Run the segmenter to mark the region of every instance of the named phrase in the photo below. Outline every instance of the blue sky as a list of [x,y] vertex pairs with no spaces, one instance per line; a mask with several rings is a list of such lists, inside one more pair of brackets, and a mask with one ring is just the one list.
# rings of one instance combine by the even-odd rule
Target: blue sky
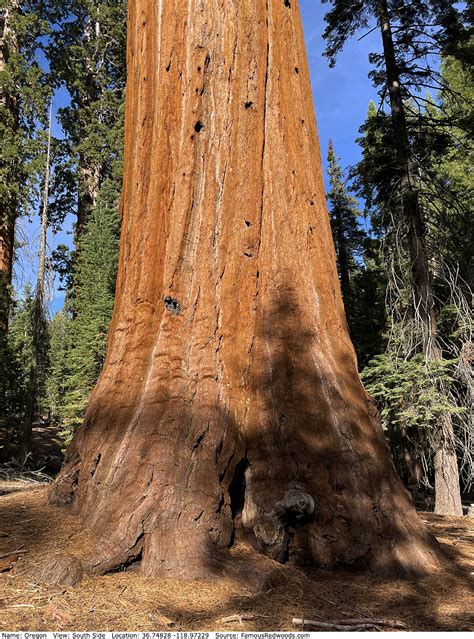
[[329,69],[328,60],[322,56],[325,46],[322,36],[325,27],[324,16],[330,4],[323,4],[318,0],[299,0],[302,17],[308,58],[323,161],[325,163],[329,138],[333,140],[336,152],[341,159],[342,166],[346,167],[357,162],[360,157],[360,151],[354,140],[358,137],[358,129],[365,120],[369,101],[377,98],[376,91],[368,78],[369,67],[368,56],[370,52],[378,51],[380,47],[380,37],[377,30],[358,42],[356,37],[352,38],[338,57],[336,65],[333,69]]
[[[337,153],[344,168],[356,163],[360,157],[360,150],[355,141],[358,136],[358,129],[365,119],[369,101],[377,99],[376,92],[367,76],[369,71],[368,54],[380,48],[379,35],[376,31],[359,41],[354,36],[339,56],[335,68],[330,70],[327,59],[323,57],[324,43],[322,36],[325,27],[324,16],[329,6],[318,0],[299,0],[305,36],[323,163],[325,164],[329,139],[332,139]],[[39,233],[39,218],[34,218],[29,221],[24,220],[20,222],[19,235],[26,243],[25,248],[21,250],[16,268],[16,289],[21,289],[27,281],[33,281],[35,276],[35,256]],[[50,312],[54,313],[61,308],[64,300],[64,293],[58,291],[58,282],[51,282],[50,305]],[[55,236],[50,233],[48,239],[49,251],[53,250],[60,243],[71,243],[72,235],[66,230]],[[67,103],[68,98],[66,90],[61,90],[55,95],[54,106],[55,110]],[[60,137],[61,131],[59,125],[55,121],[52,134]],[[68,221],[72,227],[73,216],[69,216]]]

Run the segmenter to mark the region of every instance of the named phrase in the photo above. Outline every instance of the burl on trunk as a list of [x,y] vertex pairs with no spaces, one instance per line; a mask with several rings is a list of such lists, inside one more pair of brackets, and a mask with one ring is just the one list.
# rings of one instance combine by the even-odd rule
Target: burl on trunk
[[140,557],[143,574],[189,578],[210,576],[221,567],[223,551],[242,535],[274,560],[324,565],[367,563],[379,569],[413,571],[431,569],[436,563],[436,548],[424,530],[394,470],[378,420],[358,377],[354,352],[347,332],[324,193],[321,163],[301,21],[296,0],[242,0],[224,3],[217,0],[136,0],[129,4],[128,77],[122,237],[116,301],[104,370],[90,402],[84,425],[76,434],[52,494],[54,503],[71,505],[98,536],[95,570],[102,573]]

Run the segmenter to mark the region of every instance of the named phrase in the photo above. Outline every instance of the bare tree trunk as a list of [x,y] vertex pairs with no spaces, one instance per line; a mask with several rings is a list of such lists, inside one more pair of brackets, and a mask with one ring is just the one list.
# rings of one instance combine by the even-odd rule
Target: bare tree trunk
[[40,252],[39,252],[37,280],[36,297],[38,309],[44,309],[45,281],[45,270],[46,262],[47,240],[48,218],[50,177],[51,167],[51,149],[52,127],[52,114],[53,106],[51,101],[49,114],[46,162],[41,221]]
[[445,415],[446,422],[445,429],[442,434],[442,440],[443,444],[436,450],[434,462],[435,474],[435,514],[452,515],[463,516],[460,492],[459,471],[455,445],[453,436],[451,419],[447,420]]
[[45,289],[45,275],[47,244],[48,215],[49,193],[52,122],[52,102],[50,106],[46,161],[41,220],[40,247],[38,257],[38,267],[33,314],[33,354],[30,372],[26,412],[23,430],[22,445],[22,452],[24,458],[29,452],[33,424],[37,407],[39,376],[44,370],[45,311],[44,307]]
[[100,168],[97,166],[90,166],[82,156],[79,161],[78,171],[79,175],[79,188],[75,237],[76,250],[80,252],[80,239],[86,226],[90,213],[96,205],[99,193],[100,185]]
[[354,351],[348,337],[324,192],[321,163],[302,28],[296,0],[228,3],[137,0],[129,5],[125,170],[122,202],[123,220],[116,300],[104,369],[90,402],[86,417],[68,452],[67,462],[52,491],[52,503],[72,506],[97,535],[96,551],[90,565],[102,573],[140,557],[143,574],[192,578],[213,576],[232,560],[224,551],[242,535],[273,559],[331,566],[368,564],[378,571],[416,573],[434,569],[437,547],[425,531],[393,467],[383,433],[358,376]]
[[[81,153],[79,159],[78,168],[79,191],[78,195],[77,218],[75,233],[75,237],[76,251],[80,252],[80,239],[85,228],[91,211],[96,205],[100,187],[101,169],[98,165],[93,163],[90,158],[86,157]],[[96,80],[96,60],[92,57],[86,58],[84,62],[86,77],[84,94],[81,96],[80,100],[83,107],[91,106],[99,97],[99,90]],[[100,22],[90,19],[86,22],[83,36],[86,41],[90,43],[99,37],[100,31]]]
[[[398,67],[395,55],[387,0],[379,0],[379,14],[392,116],[395,133],[395,145],[398,156],[401,181],[402,207],[406,231],[407,248],[410,256],[415,310],[422,325],[424,352],[427,360],[439,360],[443,356],[437,340],[437,319],[428,260],[425,243],[426,231],[419,199],[419,190],[412,174],[411,154],[401,90]],[[435,490],[440,492],[440,498],[435,500],[435,512],[439,514],[462,515],[462,509],[459,485],[459,471],[454,443],[455,439],[451,416],[445,413],[440,419],[437,432],[438,447],[435,453]]]

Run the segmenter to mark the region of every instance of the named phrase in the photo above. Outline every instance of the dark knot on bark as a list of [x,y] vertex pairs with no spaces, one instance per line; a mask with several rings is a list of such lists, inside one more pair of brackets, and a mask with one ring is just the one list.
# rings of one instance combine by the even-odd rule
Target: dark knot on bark
[[169,296],[167,296],[164,301],[166,309],[174,315],[178,315],[180,311],[180,305],[179,301]]

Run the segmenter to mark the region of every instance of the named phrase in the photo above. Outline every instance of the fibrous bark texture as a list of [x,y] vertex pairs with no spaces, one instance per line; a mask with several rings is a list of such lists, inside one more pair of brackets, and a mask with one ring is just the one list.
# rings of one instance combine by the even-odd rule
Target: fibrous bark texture
[[211,576],[225,565],[225,550],[241,537],[275,560],[326,565],[366,563],[383,570],[425,571],[435,565],[436,548],[425,532],[393,468],[380,426],[358,376],[354,352],[347,332],[324,193],[309,75],[297,2],[280,0],[225,2],[215,0],[163,1],[137,0],[129,5],[128,79],[122,237],[116,302],[104,370],[51,497],[56,504],[70,503],[99,537],[93,568],[101,573],[140,558],[143,574],[191,578]]
[[435,513],[443,515],[453,515],[462,517],[463,513],[460,491],[459,472],[455,448],[453,444],[453,430],[450,418],[445,427],[445,431],[452,436],[450,440],[446,437],[441,443],[435,454],[434,460],[435,480]]

